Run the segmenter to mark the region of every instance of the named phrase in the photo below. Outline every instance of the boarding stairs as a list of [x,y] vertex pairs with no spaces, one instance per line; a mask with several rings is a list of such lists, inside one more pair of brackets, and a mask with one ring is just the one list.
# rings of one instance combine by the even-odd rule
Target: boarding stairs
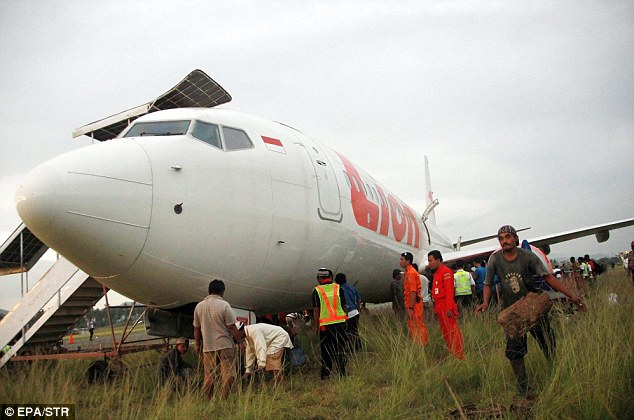
[[[8,344],[12,347],[0,358],[0,368],[16,354],[33,354],[57,352],[61,351],[60,343],[62,339],[87,312],[103,297],[107,290],[104,286],[80,270],[61,256],[0,322],[0,350]],[[40,241],[22,223],[0,248],[0,275],[28,272],[49,248]]]

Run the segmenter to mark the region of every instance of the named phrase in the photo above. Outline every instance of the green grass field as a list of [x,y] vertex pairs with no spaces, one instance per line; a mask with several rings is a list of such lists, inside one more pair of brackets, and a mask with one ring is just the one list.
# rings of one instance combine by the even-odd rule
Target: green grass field
[[[466,360],[458,361],[449,356],[436,321],[432,319],[427,323],[430,334],[430,344],[425,348],[412,343],[390,311],[362,317],[361,328],[364,350],[349,359],[349,377],[324,381],[319,380],[318,340],[306,330],[300,336],[301,345],[313,362],[305,372],[289,375],[281,387],[258,386],[242,389],[238,386],[227,401],[204,401],[199,384],[193,384],[181,393],[172,392],[169,388],[156,390],[156,366],[160,356],[157,351],[124,356],[120,373],[111,383],[88,386],[84,374],[90,360],[15,364],[0,371],[0,403],[76,404],[77,418],[167,419],[174,418],[335,418],[490,418],[621,419],[634,418],[634,287],[619,269],[600,276],[591,290],[587,312],[568,314],[564,307],[555,307],[552,312],[558,343],[556,361],[552,366],[546,361],[535,341],[530,337],[526,363],[531,383],[539,397],[529,402],[517,395],[510,365],[504,356],[504,337],[493,310],[485,315],[460,317],[459,323],[465,342]],[[191,349],[186,358],[192,364],[197,364],[195,355]],[[612,303],[608,297],[612,293],[618,294],[618,303]]]

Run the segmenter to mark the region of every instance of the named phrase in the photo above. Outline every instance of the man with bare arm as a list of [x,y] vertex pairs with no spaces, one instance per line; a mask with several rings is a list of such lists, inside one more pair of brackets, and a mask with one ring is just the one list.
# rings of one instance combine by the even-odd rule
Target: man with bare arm
[[[484,302],[476,308],[476,313],[488,309],[493,282],[493,278],[497,273],[502,289],[502,307],[506,308],[531,292],[536,291],[532,281],[533,275],[545,276],[547,284],[552,288],[564,294],[582,310],[584,306],[580,301],[578,296],[574,295],[546,269],[540,259],[533,252],[519,248],[519,239],[513,226],[505,225],[498,230],[498,240],[502,249],[494,252],[488,260],[484,291]],[[528,379],[524,361],[524,357],[527,353],[527,337],[524,335],[514,339],[507,336],[505,354],[509,360],[517,380],[518,391],[525,396],[529,392]],[[537,340],[545,356],[550,361],[554,355],[555,344],[555,336],[546,313],[529,332]]]

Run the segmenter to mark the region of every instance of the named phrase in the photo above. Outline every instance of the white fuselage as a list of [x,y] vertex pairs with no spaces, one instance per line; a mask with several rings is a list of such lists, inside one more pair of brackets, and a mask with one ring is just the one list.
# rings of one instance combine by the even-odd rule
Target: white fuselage
[[[186,134],[123,137],[67,153],[37,167],[27,177],[16,194],[18,213],[35,235],[87,273],[119,293],[147,305],[172,308],[204,299],[210,280],[222,279],[226,285],[225,297],[234,307],[264,313],[310,308],[310,294],[316,283],[314,272],[321,267],[348,274],[348,282],[356,286],[365,302],[388,301],[392,269],[398,268],[399,253],[410,250],[420,262],[430,248],[452,251],[451,241],[422,224],[416,213],[349,160],[300,132],[284,125],[233,111],[201,108],[160,111],[139,118],[134,123],[165,121],[193,121]],[[192,136],[194,121],[210,123],[220,128],[223,148],[215,147]],[[246,134],[253,146],[227,151],[228,137],[237,130]]]

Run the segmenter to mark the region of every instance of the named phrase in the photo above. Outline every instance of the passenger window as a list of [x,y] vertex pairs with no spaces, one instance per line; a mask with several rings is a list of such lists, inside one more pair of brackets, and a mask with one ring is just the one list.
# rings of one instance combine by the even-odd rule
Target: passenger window
[[222,144],[220,139],[220,135],[218,126],[200,121],[196,121],[195,127],[192,132],[192,136],[205,142],[219,149],[222,149]]
[[244,131],[232,128],[226,127],[222,127],[226,150],[235,150],[253,148],[253,144],[247,135]]

